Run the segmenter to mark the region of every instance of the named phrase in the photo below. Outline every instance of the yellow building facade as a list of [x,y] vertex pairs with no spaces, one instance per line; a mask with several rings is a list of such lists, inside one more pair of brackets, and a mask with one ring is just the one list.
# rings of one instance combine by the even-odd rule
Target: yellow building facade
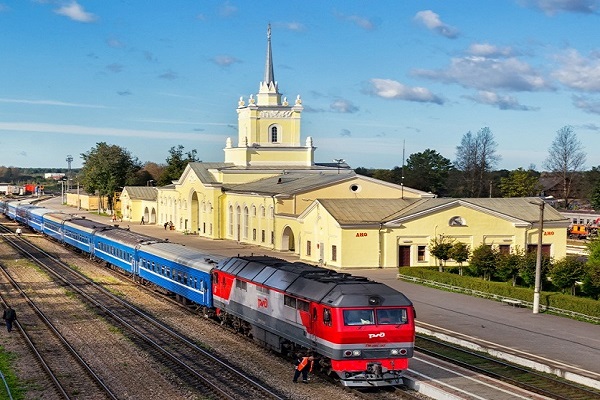
[[[301,135],[302,101],[299,95],[291,103],[280,93],[273,71],[270,27],[267,37],[267,57],[264,77],[257,94],[237,102],[238,137],[225,139],[224,162],[191,162],[178,180],[167,186],[156,188],[156,200],[134,198],[132,189],[121,195],[122,207],[130,206],[128,218],[138,220],[143,214],[147,222],[172,223],[177,231],[217,240],[232,240],[299,255],[302,260],[338,269],[436,265],[427,248],[432,238],[443,235],[465,242],[472,248],[484,243],[511,251],[537,243],[536,205],[521,199],[437,199],[433,194],[358,175],[342,160],[331,163],[317,163],[314,158],[316,148],[311,136],[303,140]],[[557,258],[566,255],[566,225],[549,210],[545,219],[544,250]],[[155,219],[149,219],[146,211],[155,210]]]

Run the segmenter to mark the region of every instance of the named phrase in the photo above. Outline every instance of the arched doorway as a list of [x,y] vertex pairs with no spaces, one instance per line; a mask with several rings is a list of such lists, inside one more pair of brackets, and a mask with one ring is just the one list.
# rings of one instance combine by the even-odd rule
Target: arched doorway
[[148,207],[145,207],[144,210],[143,215],[143,219],[144,221],[148,221],[149,223],[149,217],[150,215]]
[[191,224],[189,229],[193,232],[197,232],[200,233],[200,229],[199,210],[200,206],[198,198],[197,192],[192,193],[191,204]]
[[154,208],[153,207],[150,216],[150,220],[148,221],[152,224],[156,224],[156,209]]
[[282,250],[286,250],[294,252],[295,250],[295,239],[294,234],[292,230],[289,226],[286,226],[283,231],[282,238]]

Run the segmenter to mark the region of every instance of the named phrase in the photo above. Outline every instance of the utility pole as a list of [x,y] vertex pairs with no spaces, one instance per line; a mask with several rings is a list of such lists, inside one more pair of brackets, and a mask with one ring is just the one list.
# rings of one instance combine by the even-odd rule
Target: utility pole
[[541,284],[541,272],[542,254],[543,232],[544,210],[545,203],[543,200],[539,203],[540,211],[538,234],[537,256],[536,260],[535,283],[533,305],[533,313],[535,314],[539,313],[540,296]]
[[70,188],[70,179],[72,178],[71,173],[71,164],[73,160],[73,159],[72,155],[67,155],[67,156],[66,160],[68,164],[67,183],[67,192]]

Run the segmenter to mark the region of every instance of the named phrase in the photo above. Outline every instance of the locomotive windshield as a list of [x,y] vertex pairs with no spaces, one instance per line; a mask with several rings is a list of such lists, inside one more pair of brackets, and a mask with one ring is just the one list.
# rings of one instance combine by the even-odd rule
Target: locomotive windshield
[[387,324],[391,325],[396,324],[403,324],[407,323],[408,319],[407,314],[407,309],[403,308],[399,309],[377,309],[376,311],[377,319],[377,323],[381,325],[381,324],[385,325]]
[[376,324],[383,325],[391,325],[406,324],[408,320],[407,308],[396,308],[394,309],[351,309],[343,311],[344,320],[344,324],[349,326],[364,325],[372,325]]
[[354,309],[350,310],[343,310],[344,324],[353,326],[356,325],[370,325],[374,324],[374,314],[373,309]]

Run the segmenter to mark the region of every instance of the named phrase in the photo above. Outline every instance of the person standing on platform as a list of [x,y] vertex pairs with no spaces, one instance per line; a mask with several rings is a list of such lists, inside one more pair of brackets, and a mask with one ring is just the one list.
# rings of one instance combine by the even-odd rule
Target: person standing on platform
[[144,217],[143,215],[141,218],[141,223],[139,224],[144,225],[145,224]]
[[13,324],[17,317],[16,316],[16,312],[10,307],[12,306],[8,306],[4,311],[2,319],[3,318],[4,319],[6,324],[7,330],[10,333],[12,329]]

